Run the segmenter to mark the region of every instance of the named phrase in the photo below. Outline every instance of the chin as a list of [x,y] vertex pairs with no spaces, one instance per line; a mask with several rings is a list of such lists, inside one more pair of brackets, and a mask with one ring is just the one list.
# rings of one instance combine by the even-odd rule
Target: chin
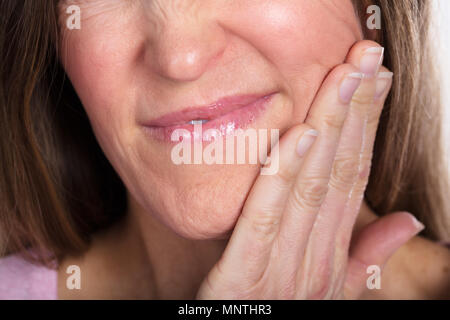
[[[192,177],[182,180],[184,183],[165,191],[162,198],[154,197],[159,205],[149,205],[154,209],[150,211],[157,215],[157,218],[178,235],[191,240],[204,240],[223,239],[229,237],[240,215],[249,192],[260,170],[258,166],[224,166],[220,172],[213,169],[208,171],[216,174],[205,174],[196,179]],[[209,178],[204,179],[205,175]]]

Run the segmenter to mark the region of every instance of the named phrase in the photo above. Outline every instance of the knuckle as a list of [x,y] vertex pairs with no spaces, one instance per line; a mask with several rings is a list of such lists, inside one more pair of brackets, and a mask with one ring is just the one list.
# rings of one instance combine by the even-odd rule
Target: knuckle
[[353,96],[352,100],[352,104],[356,105],[357,106],[366,106],[373,103],[374,99],[374,92],[371,90],[367,90],[367,88],[361,87],[357,90]]
[[369,126],[376,127],[380,119],[381,113],[381,111],[378,107],[376,108],[371,109],[373,110],[369,110],[367,118],[367,122]]
[[358,177],[353,187],[353,191],[352,194],[357,195],[362,195],[365,193],[366,187],[367,187],[370,174],[371,160],[369,159],[367,160],[363,160],[360,165],[358,172]]
[[372,162],[372,158],[370,157],[366,158],[361,159],[361,163],[359,169],[358,177],[360,181],[366,181],[369,179],[371,168]]
[[322,117],[322,120],[325,127],[325,129],[337,130],[341,130],[344,124],[344,122],[345,118],[343,114],[327,114]]
[[323,202],[328,191],[328,179],[319,178],[311,179],[299,182],[297,186],[294,189],[294,197],[296,205],[299,209],[308,211],[311,210],[315,210],[319,208]]
[[358,167],[356,180],[353,185],[352,188],[352,198],[354,198],[359,197],[364,195],[368,182],[370,176],[371,168],[371,161],[372,163],[371,157],[364,157],[364,155]]
[[359,169],[360,163],[359,157],[349,157],[347,158],[339,158],[335,159],[332,170],[330,185],[336,189],[348,191],[352,187],[356,180],[359,173]]
[[242,215],[242,217],[249,219],[250,227],[261,240],[270,240],[272,235],[276,234],[279,224],[279,217],[274,213],[269,212],[266,210],[262,210],[258,212],[258,213],[251,217],[249,217]]
[[295,173],[294,168],[291,166],[280,166],[276,175],[274,175],[276,182],[281,185],[287,185],[292,184]]

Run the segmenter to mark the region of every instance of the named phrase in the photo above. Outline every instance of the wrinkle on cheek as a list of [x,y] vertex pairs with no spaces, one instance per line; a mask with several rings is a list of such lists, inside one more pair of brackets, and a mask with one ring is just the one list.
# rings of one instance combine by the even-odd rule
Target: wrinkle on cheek
[[120,110],[105,107],[105,108],[88,109],[89,118],[96,137],[103,151],[113,166],[121,173],[121,169],[133,166],[137,169],[140,168],[137,154],[133,147],[132,138],[128,129],[125,124],[118,120],[125,116]]
[[108,14],[114,11],[120,12],[119,11],[129,7],[134,4],[136,0],[129,0],[125,1],[121,0],[62,0],[58,5],[60,9],[65,13],[65,9],[69,6],[74,5],[79,6],[82,12],[81,18],[86,20],[97,17],[103,14]]
[[[85,33],[94,30],[98,36],[103,35],[108,35],[113,36],[121,33],[129,27],[126,23],[134,22],[141,14],[138,6],[134,5],[140,0],[129,0],[125,1],[121,0],[65,0],[58,3],[59,18],[59,22],[62,34],[74,32],[83,33],[82,38],[86,39]],[[66,12],[67,8],[72,5],[77,5],[80,9],[80,16],[81,30],[67,30],[66,23],[71,14]]]

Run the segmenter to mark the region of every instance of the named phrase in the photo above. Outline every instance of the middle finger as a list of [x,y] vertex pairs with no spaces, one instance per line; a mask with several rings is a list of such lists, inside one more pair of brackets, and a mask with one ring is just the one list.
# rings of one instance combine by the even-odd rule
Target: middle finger
[[366,164],[371,159],[362,159],[366,156],[363,152],[364,142],[369,116],[378,117],[374,103],[374,98],[376,94],[376,80],[383,58],[383,48],[378,45],[369,47],[361,46],[352,49],[354,56],[356,51],[360,51],[356,53],[360,58],[360,63],[355,63],[365,75],[360,87],[353,97],[348,116],[345,123],[334,161],[329,186],[329,191],[321,209],[313,230],[310,242],[310,246],[313,251],[313,260],[327,261],[329,264],[333,264],[335,249],[341,250],[340,244],[336,244],[336,235],[343,219],[348,212],[347,207],[348,201],[352,196],[354,186],[359,176],[365,176]]

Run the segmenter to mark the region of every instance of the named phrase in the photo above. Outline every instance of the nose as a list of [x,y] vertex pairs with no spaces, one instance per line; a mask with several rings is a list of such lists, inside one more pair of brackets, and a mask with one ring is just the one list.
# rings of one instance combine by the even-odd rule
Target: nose
[[219,60],[226,48],[226,35],[224,30],[217,24],[211,22],[207,23],[201,23],[198,21],[183,22],[179,20],[170,22],[166,20],[162,29],[153,39],[151,47],[148,54],[149,62],[153,67],[153,70],[161,76],[174,81],[194,81],[198,79],[211,67]]

